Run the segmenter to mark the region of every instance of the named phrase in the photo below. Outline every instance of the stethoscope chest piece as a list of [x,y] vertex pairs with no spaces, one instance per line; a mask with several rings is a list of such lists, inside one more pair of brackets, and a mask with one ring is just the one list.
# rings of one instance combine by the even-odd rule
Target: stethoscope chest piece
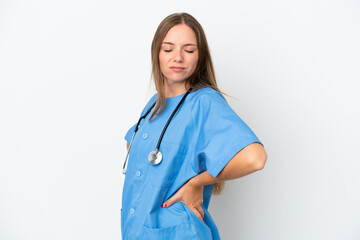
[[151,152],[148,157],[148,161],[153,165],[158,165],[162,160],[162,153],[160,151],[156,150],[155,150]]

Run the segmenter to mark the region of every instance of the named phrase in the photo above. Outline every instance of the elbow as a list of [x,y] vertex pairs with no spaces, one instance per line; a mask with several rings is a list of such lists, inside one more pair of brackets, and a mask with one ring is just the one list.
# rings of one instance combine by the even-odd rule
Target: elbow
[[250,160],[252,167],[253,165],[254,170],[256,171],[264,169],[266,162],[268,157],[266,152],[261,146],[261,150],[258,150],[251,158],[251,162]]

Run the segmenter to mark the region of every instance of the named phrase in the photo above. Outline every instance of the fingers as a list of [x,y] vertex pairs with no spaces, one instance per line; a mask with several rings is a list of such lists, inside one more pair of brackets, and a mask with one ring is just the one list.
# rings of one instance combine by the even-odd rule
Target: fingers
[[178,199],[177,195],[175,195],[171,198],[170,198],[161,205],[162,208],[171,206],[172,204],[180,200]]
[[[204,224],[203,218],[204,220],[204,211],[201,206],[202,205],[193,207],[187,207],[201,220]],[[172,204],[178,201],[174,196],[173,198],[171,198],[164,202],[161,207],[162,207],[162,208],[171,206]]]
[[204,218],[204,211],[201,207],[200,205],[199,210],[197,207],[197,209],[199,212],[203,220]]
[[203,220],[204,216],[204,212],[202,208],[200,207],[194,207],[193,209],[192,207],[192,212],[203,222],[204,222]]

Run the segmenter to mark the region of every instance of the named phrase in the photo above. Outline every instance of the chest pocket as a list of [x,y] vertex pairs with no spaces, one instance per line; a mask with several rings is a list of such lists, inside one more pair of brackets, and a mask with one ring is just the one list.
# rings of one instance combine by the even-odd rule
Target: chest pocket
[[162,159],[161,163],[157,165],[153,165],[149,164],[149,177],[148,181],[150,181],[154,186],[163,187],[167,187],[172,185],[176,178],[181,177],[185,170],[188,164],[188,157],[187,159],[188,148],[182,145],[166,141],[162,141],[159,149],[162,154]]

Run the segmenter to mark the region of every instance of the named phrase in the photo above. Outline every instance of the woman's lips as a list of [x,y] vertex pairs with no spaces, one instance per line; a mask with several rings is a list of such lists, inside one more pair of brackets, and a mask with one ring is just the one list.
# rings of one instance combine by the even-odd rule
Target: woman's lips
[[180,67],[171,67],[169,68],[176,72],[180,72],[184,70],[186,68]]

